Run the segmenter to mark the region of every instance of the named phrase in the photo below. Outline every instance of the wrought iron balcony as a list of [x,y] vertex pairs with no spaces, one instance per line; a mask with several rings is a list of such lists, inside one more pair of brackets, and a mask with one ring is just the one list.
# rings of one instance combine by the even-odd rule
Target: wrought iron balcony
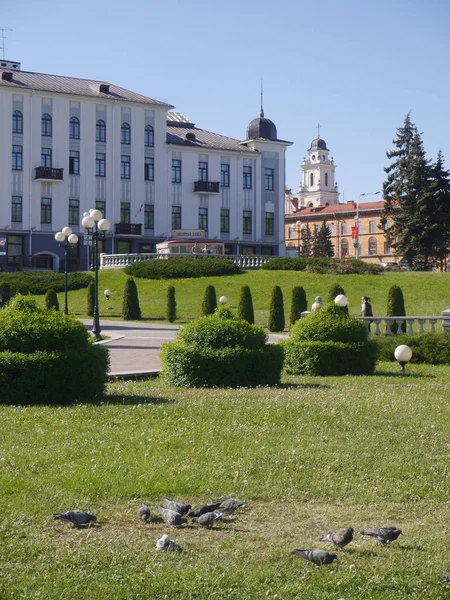
[[63,174],[64,168],[40,167],[36,167],[35,172],[35,179],[41,180],[54,181],[63,181]]
[[142,224],[122,223],[115,223],[115,235],[133,235],[140,236],[142,233]]
[[198,181],[194,181],[194,193],[207,194],[218,194],[220,191],[220,182]]

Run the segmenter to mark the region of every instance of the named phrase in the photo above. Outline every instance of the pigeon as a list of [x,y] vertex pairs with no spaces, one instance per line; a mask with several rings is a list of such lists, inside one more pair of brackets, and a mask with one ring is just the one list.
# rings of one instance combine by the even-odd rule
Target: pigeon
[[150,510],[148,506],[144,503],[140,503],[137,513],[140,522],[144,522],[145,523],[149,520],[150,516]]
[[203,527],[211,528],[215,521],[219,519],[223,516],[223,513],[217,512],[210,512],[202,514],[198,517],[192,518],[192,521],[197,523]]
[[77,527],[81,525],[89,524],[97,521],[97,517],[86,512],[81,510],[71,510],[64,513],[54,514],[54,519],[73,523],[73,525]]
[[204,514],[210,512],[212,512],[219,508],[221,502],[218,502],[218,503],[206,505],[202,505],[190,511],[188,515],[190,518],[199,517]]
[[157,550],[164,551],[175,551],[177,547],[176,542],[168,537],[170,536],[166,534],[164,534],[161,538],[157,540],[156,547]]
[[326,542],[331,542],[337,546],[341,549],[350,543],[353,539],[353,535],[354,531],[353,528],[347,528],[346,530],[339,532],[334,532],[324,535],[319,541]]
[[167,522],[169,524],[173,526],[178,526],[187,523],[187,519],[177,512],[170,509],[159,506],[159,509],[163,517]]
[[450,572],[443,575],[445,576],[442,577],[442,581],[446,582],[450,582]]
[[301,550],[295,549],[290,553],[298,555],[305,559],[310,561],[319,566],[325,564],[330,564],[338,558],[336,554],[332,554],[326,551],[322,550]]
[[164,498],[163,501],[166,507],[182,515],[186,515],[191,508],[191,504],[185,504],[183,503],[170,500],[171,499]]
[[220,510],[225,515],[230,515],[234,513],[239,507],[245,505],[245,502],[241,501],[240,500],[231,498],[226,500],[222,501],[218,507],[219,512]]
[[365,535],[375,537],[382,543],[384,544],[395,541],[403,531],[394,526],[386,526],[381,528],[371,529],[366,529],[360,532],[362,536]]

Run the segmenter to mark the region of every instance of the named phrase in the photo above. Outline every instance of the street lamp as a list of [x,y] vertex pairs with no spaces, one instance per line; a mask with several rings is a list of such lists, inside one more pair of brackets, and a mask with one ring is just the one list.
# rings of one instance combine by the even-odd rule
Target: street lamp
[[373,195],[377,195],[382,192],[378,191],[373,193],[364,193],[360,194],[357,200],[356,205],[355,229],[355,236],[353,236],[354,241],[355,253],[355,258],[358,259],[359,257],[359,205],[362,198],[366,196]]
[[295,224],[295,226],[297,230],[298,250],[298,256],[300,256],[300,245],[301,233],[302,225],[301,221],[297,221]]
[[55,239],[58,243],[60,247],[64,248],[64,255],[65,259],[64,270],[65,277],[64,282],[64,289],[65,297],[64,310],[64,314],[68,315],[68,251],[69,247],[74,247],[78,242],[78,237],[76,234],[72,233],[72,229],[67,226],[60,231],[55,234]]
[[92,241],[92,267],[94,271],[94,304],[93,325],[92,332],[97,340],[101,339],[100,333],[101,333],[99,314],[98,281],[98,271],[99,267],[98,260],[98,240],[104,238],[106,233],[110,228],[110,222],[104,218],[100,210],[91,208],[89,212],[84,213],[82,221],[82,226],[87,229]]
[[223,307],[227,302],[228,300],[229,299],[225,296],[221,296],[219,299],[219,301]]
[[346,296],[342,294],[340,294],[336,296],[334,300],[335,304],[341,308],[344,308],[348,306],[348,300]]
[[394,352],[394,356],[400,365],[403,372],[407,363],[411,360],[412,356],[412,351],[410,347],[406,345],[399,345]]

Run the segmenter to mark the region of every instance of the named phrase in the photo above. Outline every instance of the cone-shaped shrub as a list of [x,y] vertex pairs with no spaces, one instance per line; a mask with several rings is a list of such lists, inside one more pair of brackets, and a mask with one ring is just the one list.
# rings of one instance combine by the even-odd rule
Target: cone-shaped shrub
[[208,285],[205,290],[204,296],[202,304],[202,315],[206,316],[207,315],[213,314],[217,306],[217,300],[216,293],[215,289],[213,285]]
[[[388,295],[386,316],[405,316],[406,314],[403,292],[399,286],[393,285],[389,290]],[[399,327],[397,322],[391,324],[390,328],[391,328],[392,333],[397,333]],[[401,321],[401,326],[402,332],[405,333],[406,331],[406,325],[405,321]]]
[[50,289],[46,291],[45,300],[45,305],[47,309],[54,309],[58,311],[59,311],[59,303],[58,298],[56,293],[54,289]]
[[241,289],[240,295],[238,303],[238,310],[237,314],[238,318],[242,319],[246,321],[251,324],[254,324],[254,311],[251,292],[249,286],[245,284]]
[[283,295],[280,286],[274,286],[272,293],[271,302],[269,316],[269,322],[268,327],[270,332],[279,332],[284,330],[285,324],[284,308],[283,299]]
[[136,284],[133,277],[129,277],[126,281],[124,291],[122,311],[122,318],[125,320],[137,320],[141,319],[141,311],[139,303],[138,294]]
[[94,281],[90,281],[90,282],[87,289],[87,315],[89,316],[93,316],[94,312],[94,305],[95,287],[95,283]]
[[299,319],[301,318],[301,313],[307,310],[307,303],[306,292],[302,286],[295,286],[292,291],[291,307],[290,318],[290,322],[291,326]]
[[[327,301],[330,302],[334,303],[336,296],[341,295],[346,295],[344,289],[339,283],[335,283],[330,289],[328,296]],[[344,307],[340,307],[340,309],[343,313],[348,314],[349,314],[349,310],[348,306]]]
[[176,307],[175,290],[174,286],[169,286],[167,292],[167,299],[166,314],[167,320],[171,323],[175,322],[176,316]]

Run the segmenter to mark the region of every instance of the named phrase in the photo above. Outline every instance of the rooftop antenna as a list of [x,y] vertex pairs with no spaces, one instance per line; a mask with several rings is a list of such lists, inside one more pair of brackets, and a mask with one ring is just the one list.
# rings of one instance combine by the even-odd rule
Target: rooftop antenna
[[263,80],[261,77],[261,90],[260,94],[261,96],[261,104],[260,113],[260,117],[264,117],[263,102]]
[[318,133],[317,135],[317,139],[320,139],[320,131],[321,127],[322,127],[320,123],[317,124],[317,129]]
[[1,35],[0,33],[1,46],[0,47],[2,51],[2,57],[4,61],[5,59],[5,50],[7,50],[6,46],[5,45],[5,41],[7,38],[7,36],[5,36],[5,32],[8,31],[14,31],[11,29],[0,28]]

